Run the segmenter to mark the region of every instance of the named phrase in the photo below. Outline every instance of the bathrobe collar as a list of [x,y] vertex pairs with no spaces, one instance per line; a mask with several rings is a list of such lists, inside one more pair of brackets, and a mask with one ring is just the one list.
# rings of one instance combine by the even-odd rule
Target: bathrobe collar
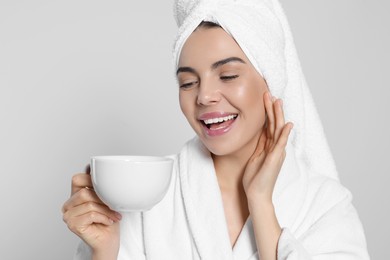
[[[228,260],[247,259],[257,252],[254,236],[251,216],[248,218],[243,228],[233,249],[231,247],[227,224],[225,217],[222,198],[210,153],[196,136],[186,144],[180,154],[179,159],[180,179],[186,214],[195,244],[201,259],[224,259]],[[277,217],[281,227],[292,227],[303,202],[303,197],[306,192],[306,178],[299,171],[292,149],[287,145],[287,155],[278,178],[274,191],[273,200]]]

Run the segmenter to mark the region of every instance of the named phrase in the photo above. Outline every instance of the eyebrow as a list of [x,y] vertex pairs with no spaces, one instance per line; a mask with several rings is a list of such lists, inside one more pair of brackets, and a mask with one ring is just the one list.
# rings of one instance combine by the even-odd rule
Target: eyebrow
[[245,64],[246,64],[241,58],[235,57],[231,57],[224,59],[216,62],[212,64],[211,68],[214,70],[214,69],[218,68],[218,67],[228,63],[231,62],[239,62]]
[[196,72],[193,68],[189,67],[179,67],[177,70],[176,75],[177,75],[182,72],[188,72],[196,74]]
[[[223,59],[216,62],[211,65],[211,69],[214,70],[219,67],[230,62],[239,62],[245,64],[246,64],[246,62],[240,58],[236,57],[228,57],[230,58]],[[196,74],[196,70],[190,67],[179,67],[177,70],[176,75],[177,75],[182,72],[188,72]]]

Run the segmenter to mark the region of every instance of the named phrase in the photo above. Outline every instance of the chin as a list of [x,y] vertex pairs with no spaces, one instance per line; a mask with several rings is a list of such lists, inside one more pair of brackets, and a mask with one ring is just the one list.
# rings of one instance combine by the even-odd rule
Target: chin
[[[200,140],[210,153],[217,156],[240,156],[243,154],[248,154],[248,152],[256,147],[259,135],[260,130],[257,126],[262,122],[253,122],[253,125],[246,125],[244,132],[240,124],[236,125],[226,133],[222,135],[218,136],[209,136],[205,133],[203,125],[196,124],[192,124],[192,126]],[[241,123],[238,120],[237,123]]]
[[205,140],[204,137],[200,137],[200,139],[205,146],[209,151],[211,153],[214,155],[219,156],[224,156],[233,154],[239,150],[234,148],[238,146],[236,142],[232,142],[231,140],[227,141],[223,140]]

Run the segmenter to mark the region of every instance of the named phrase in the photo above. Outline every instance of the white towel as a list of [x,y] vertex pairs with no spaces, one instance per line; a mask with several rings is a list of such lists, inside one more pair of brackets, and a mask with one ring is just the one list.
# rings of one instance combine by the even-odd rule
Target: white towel
[[177,68],[181,50],[186,40],[201,21],[209,21],[217,23],[234,38],[253,65],[266,81],[271,92],[275,97],[283,99],[286,121],[294,122],[294,127],[290,135],[289,140],[293,145],[300,167],[305,171],[337,179],[338,177],[334,161],[329,148],[322,125],[302,71],[293,40],[290,28],[283,10],[278,0],[176,0],[174,6],[174,13],[179,29],[173,51],[174,61]]

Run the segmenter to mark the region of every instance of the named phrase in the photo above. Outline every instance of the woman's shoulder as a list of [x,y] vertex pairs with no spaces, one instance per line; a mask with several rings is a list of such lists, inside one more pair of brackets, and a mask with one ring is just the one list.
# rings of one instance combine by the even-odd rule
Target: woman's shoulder
[[316,212],[317,217],[319,217],[327,212],[339,207],[349,207],[352,202],[353,196],[350,190],[343,185],[340,180],[332,178],[325,176],[316,176],[309,179],[308,182],[306,205],[310,205],[309,207],[309,211]]
[[339,179],[332,178],[327,176],[319,175],[317,176],[313,176],[308,179],[308,191],[316,195],[317,196],[319,196],[327,194],[333,194],[332,198],[333,197],[339,197],[352,196],[350,191],[341,183]]

